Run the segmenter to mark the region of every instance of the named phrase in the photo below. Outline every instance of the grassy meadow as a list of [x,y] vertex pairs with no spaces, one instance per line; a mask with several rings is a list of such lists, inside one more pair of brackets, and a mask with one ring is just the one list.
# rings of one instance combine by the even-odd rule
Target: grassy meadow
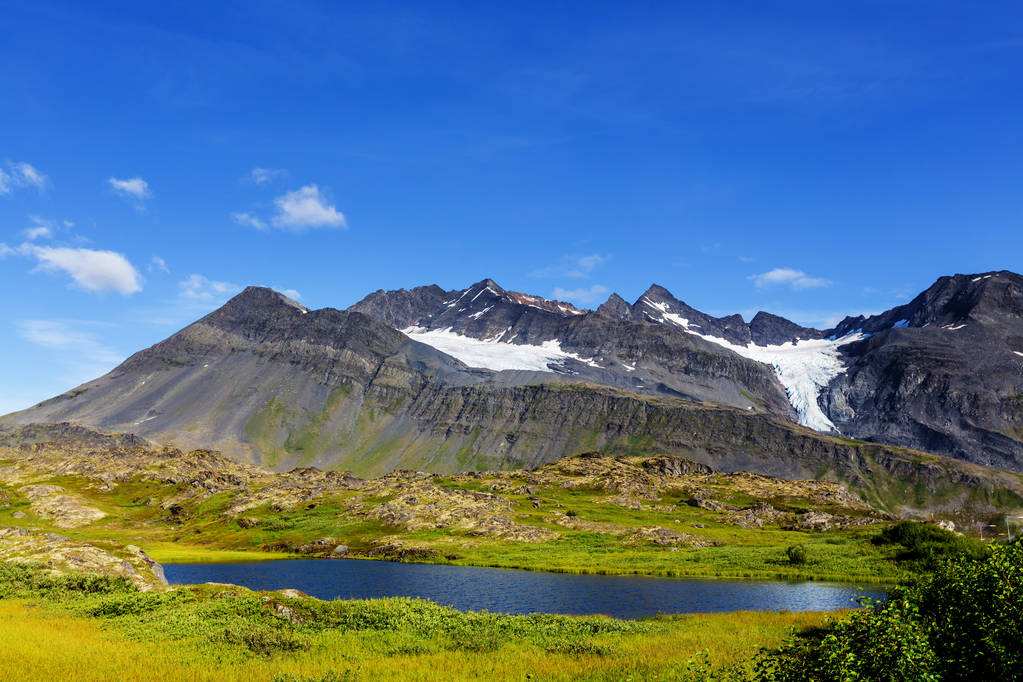
[[197,586],[166,592],[140,593],[115,579],[52,578],[29,568],[0,565],[0,676],[16,672],[14,679],[26,681],[179,680],[305,682],[351,679],[516,679],[670,680],[702,679],[712,670],[741,672],[760,648],[778,646],[792,631],[821,624],[824,614],[739,612],[624,621],[601,617],[519,616],[459,612],[421,599],[325,601],[221,586]]

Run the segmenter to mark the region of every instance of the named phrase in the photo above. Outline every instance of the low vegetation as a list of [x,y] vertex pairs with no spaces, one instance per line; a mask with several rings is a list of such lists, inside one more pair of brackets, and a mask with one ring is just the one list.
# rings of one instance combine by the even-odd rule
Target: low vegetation
[[720,474],[681,458],[587,456],[565,459],[537,470],[446,475],[402,471],[371,480],[307,468],[277,475],[203,451],[187,453],[138,446],[92,450],[72,444],[47,444],[0,450],[0,526],[51,530],[75,540],[137,546],[162,562],[215,561],[303,556],[358,557],[584,573],[744,578],[777,578],[892,583],[906,576],[909,568],[893,560],[901,546],[870,541],[891,519],[838,484],[822,481],[789,481],[750,474]]
[[935,559],[932,572],[923,575],[916,584],[895,591],[889,599],[820,628],[805,631],[778,650],[759,657],[756,678],[775,682],[871,680],[1023,680],[1023,569],[1023,542],[995,546],[981,558],[970,548],[960,552],[946,542],[937,560],[930,550],[930,532],[913,526],[896,531],[895,536],[921,539],[926,560]]
[[754,654],[762,647],[778,646],[791,631],[821,624],[821,614],[741,613],[667,617],[637,621],[621,621],[603,617],[519,616],[460,612],[418,599],[322,601],[292,593],[262,593],[229,586],[197,586],[142,593],[122,579],[77,575],[54,576],[36,567],[0,564],[0,670],[19,670],[19,680],[202,680],[260,682],[315,682],[349,679],[443,680],[474,679],[700,679],[710,670],[730,670],[735,674],[751,672]]
[[1023,543],[993,546],[982,559],[968,553],[948,553],[914,583],[893,590],[889,599],[848,614],[736,613],[662,617],[633,621],[596,617],[464,613],[420,599],[320,601],[292,591],[258,592],[222,584],[144,591],[124,577],[58,572],[32,564],[0,563],[0,670],[19,670],[19,680],[237,680],[277,682],[328,682],[345,679],[466,679],[721,680],[761,682],[876,680],[1011,680],[1023,677],[1023,645],[1018,635],[1023,625]]
[[[72,442],[0,448],[0,670],[18,670],[20,680],[244,680],[248,682],[331,682],[344,679],[438,679],[751,680],[770,681],[1023,679],[1020,639],[1023,555],[1019,544],[994,545],[927,523],[896,520],[835,483],[718,473],[682,458],[657,456],[580,456],[528,471],[436,475],[406,471],[371,480],[306,468],[276,475],[201,450],[188,453],[136,444],[91,449]],[[292,591],[260,592],[224,585],[165,587],[154,561],[222,561],[293,556],[355,557],[597,573],[642,573],[674,576],[810,578],[897,584],[888,600],[848,614],[737,613],[662,617],[633,621],[596,617],[464,613],[418,599],[322,601]]]

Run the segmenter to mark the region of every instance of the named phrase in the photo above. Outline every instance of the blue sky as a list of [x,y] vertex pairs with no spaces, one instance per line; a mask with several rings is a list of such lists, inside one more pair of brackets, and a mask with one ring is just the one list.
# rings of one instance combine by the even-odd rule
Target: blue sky
[[695,307],[717,314],[765,309],[820,327],[846,314],[883,310],[906,300],[942,274],[1023,268],[1023,87],[1023,11],[1017,3],[860,2],[856,3],[541,3],[482,9],[475,3],[225,3],[213,10],[204,3],[52,3],[5,3],[0,58],[0,323],[0,412],[26,406],[104,372],[128,355],[163,338],[251,283],[295,291],[309,307],[347,306],[371,290],[431,283],[457,289],[489,275],[507,287],[595,306],[613,290],[631,300],[656,281]]

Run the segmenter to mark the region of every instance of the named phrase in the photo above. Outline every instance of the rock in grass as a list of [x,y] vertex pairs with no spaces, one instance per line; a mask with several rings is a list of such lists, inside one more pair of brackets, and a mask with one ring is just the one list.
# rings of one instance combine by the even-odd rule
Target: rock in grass
[[167,584],[162,567],[143,552],[140,548],[133,546],[117,549],[105,549],[60,535],[17,528],[0,528],[0,561],[43,565],[51,574],[60,575],[82,573],[125,578],[141,591],[147,591],[164,588]]

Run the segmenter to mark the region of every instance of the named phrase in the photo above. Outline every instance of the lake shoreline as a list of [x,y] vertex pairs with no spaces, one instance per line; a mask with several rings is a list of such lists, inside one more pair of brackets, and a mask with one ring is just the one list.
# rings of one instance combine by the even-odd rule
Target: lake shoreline
[[358,559],[284,559],[273,562],[188,563],[164,565],[168,580],[172,585],[231,584],[258,591],[294,589],[319,599],[332,600],[395,598],[419,598],[460,610],[514,614],[543,613],[570,615],[602,614],[617,618],[638,618],[666,614],[717,613],[739,611],[830,611],[853,608],[860,597],[883,598],[885,592],[846,582],[686,578],[629,575],[573,574],[500,568],[400,562],[378,562],[373,565]]

